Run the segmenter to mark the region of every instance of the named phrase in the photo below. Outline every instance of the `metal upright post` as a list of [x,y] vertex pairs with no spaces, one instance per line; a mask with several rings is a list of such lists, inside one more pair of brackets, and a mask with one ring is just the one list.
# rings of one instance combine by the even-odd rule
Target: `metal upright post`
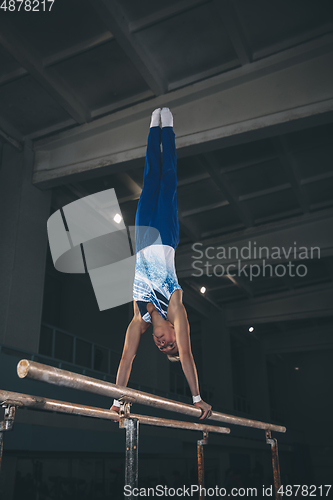
[[15,401],[7,400],[0,403],[1,406],[5,408],[4,420],[0,422],[0,472],[1,470],[2,459],[3,453],[3,436],[5,431],[12,430],[14,423],[16,407],[22,406],[22,404]]
[[126,432],[126,443],[125,466],[125,486],[130,487],[129,495],[126,495],[125,498],[129,499],[133,499],[137,497],[137,495],[133,494],[133,489],[138,487],[138,452],[139,430],[139,420],[135,418],[127,418],[122,419],[120,423],[120,427],[125,428]]
[[130,491],[127,491],[125,497],[123,498],[132,500],[138,496],[133,493],[133,489],[138,487],[138,454],[139,432],[139,419],[131,417],[130,411],[130,407],[133,402],[133,398],[124,396],[118,399],[121,405],[120,410],[120,414],[122,417],[119,422],[119,427],[126,429],[126,442],[125,465],[125,487],[130,487]]
[[279,465],[278,448],[277,439],[271,437],[271,431],[266,429],[265,433],[266,439],[266,444],[270,444],[271,448],[272,458],[272,462],[273,476],[274,484],[275,500],[279,500],[282,496],[278,491],[281,486],[280,469]]
[[198,471],[198,478],[199,494],[199,498],[200,500],[204,498],[204,496],[202,492],[202,488],[204,488],[204,454],[203,447],[206,443],[207,445],[208,437],[208,432],[203,432],[203,439],[197,441],[197,449]]

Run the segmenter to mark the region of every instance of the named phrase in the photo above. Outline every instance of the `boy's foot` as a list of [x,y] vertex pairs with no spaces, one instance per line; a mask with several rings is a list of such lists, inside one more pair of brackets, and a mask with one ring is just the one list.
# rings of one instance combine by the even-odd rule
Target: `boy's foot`
[[162,108],[161,115],[162,128],[163,127],[173,127],[173,116],[169,108]]
[[158,108],[153,111],[151,118],[150,128],[152,127],[156,127],[160,125],[161,109],[162,108]]

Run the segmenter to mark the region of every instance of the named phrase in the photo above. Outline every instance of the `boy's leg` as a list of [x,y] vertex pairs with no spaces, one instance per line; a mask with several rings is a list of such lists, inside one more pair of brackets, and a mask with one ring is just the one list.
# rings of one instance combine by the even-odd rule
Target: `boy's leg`
[[[136,215],[135,224],[136,228],[141,227],[152,226],[153,216],[157,206],[160,187],[160,174],[161,152],[160,148],[161,136],[161,131],[160,127],[155,125],[156,122],[159,123],[159,116],[160,110],[155,110],[152,115],[152,120],[147,143],[146,157],[144,173],[143,186],[138,205]],[[147,245],[143,243],[142,239],[145,233],[142,231],[136,230],[136,244],[137,252],[140,247]],[[158,115],[158,122],[157,119],[156,115]]]
[[179,225],[178,214],[177,191],[177,158],[175,142],[175,135],[173,129],[173,121],[171,111],[167,108],[163,108],[161,115],[162,119],[162,134],[161,132],[163,154],[162,169],[162,173],[160,183],[159,202],[159,214],[161,219],[159,228],[163,243],[172,246],[175,250],[179,242]]
[[149,132],[147,144],[146,158],[144,172],[143,186],[138,205],[136,216],[136,225],[148,225],[151,219],[150,215],[156,204],[160,185],[160,164],[161,160],[160,141],[161,130],[160,127],[152,127]]

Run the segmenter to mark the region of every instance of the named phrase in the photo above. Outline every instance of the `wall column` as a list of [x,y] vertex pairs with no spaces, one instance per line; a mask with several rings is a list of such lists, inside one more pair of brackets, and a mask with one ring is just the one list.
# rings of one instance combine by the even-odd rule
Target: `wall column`
[[23,151],[19,152],[9,145],[4,144],[2,150],[0,174],[0,343],[9,346],[34,352],[38,352],[41,319],[43,300],[44,281],[47,243],[47,220],[50,214],[51,191],[41,191],[32,185],[32,176],[34,155],[30,144],[26,143]]

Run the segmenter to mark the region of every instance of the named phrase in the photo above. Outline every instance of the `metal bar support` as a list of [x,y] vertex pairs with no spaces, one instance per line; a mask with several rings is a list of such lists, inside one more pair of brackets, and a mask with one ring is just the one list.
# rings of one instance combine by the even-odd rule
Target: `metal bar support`
[[271,430],[265,430],[266,443],[271,445],[272,461],[273,476],[274,486],[274,494],[275,500],[278,500],[282,498],[281,494],[278,492],[281,485],[280,469],[279,464],[278,450],[278,446],[277,439],[271,437]]
[[21,403],[15,401],[7,400],[0,403],[0,405],[5,408],[4,420],[0,422],[0,472],[1,470],[3,451],[3,444],[4,432],[12,430],[14,423],[15,417],[16,407],[21,406]]
[[197,450],[198,472],[198,476],[199,496],[199,500],[201,500],[204,498],[203,491],[202,491],[204,487],[204,452],[203,447],[206,443],[207,445],[208,437],[208,432],[203,432],[203,439],[199,440],[197,440]]
[[138,487],[138,454],[139,432],[139,420],[131,417],[126,417],[120,421],[119,426],[121,428],[125,428],[126,432],[126,443],[125,466],[125,490],[126,494],[125,498],[132,500],[138,496],[133,493],[133,489]]

